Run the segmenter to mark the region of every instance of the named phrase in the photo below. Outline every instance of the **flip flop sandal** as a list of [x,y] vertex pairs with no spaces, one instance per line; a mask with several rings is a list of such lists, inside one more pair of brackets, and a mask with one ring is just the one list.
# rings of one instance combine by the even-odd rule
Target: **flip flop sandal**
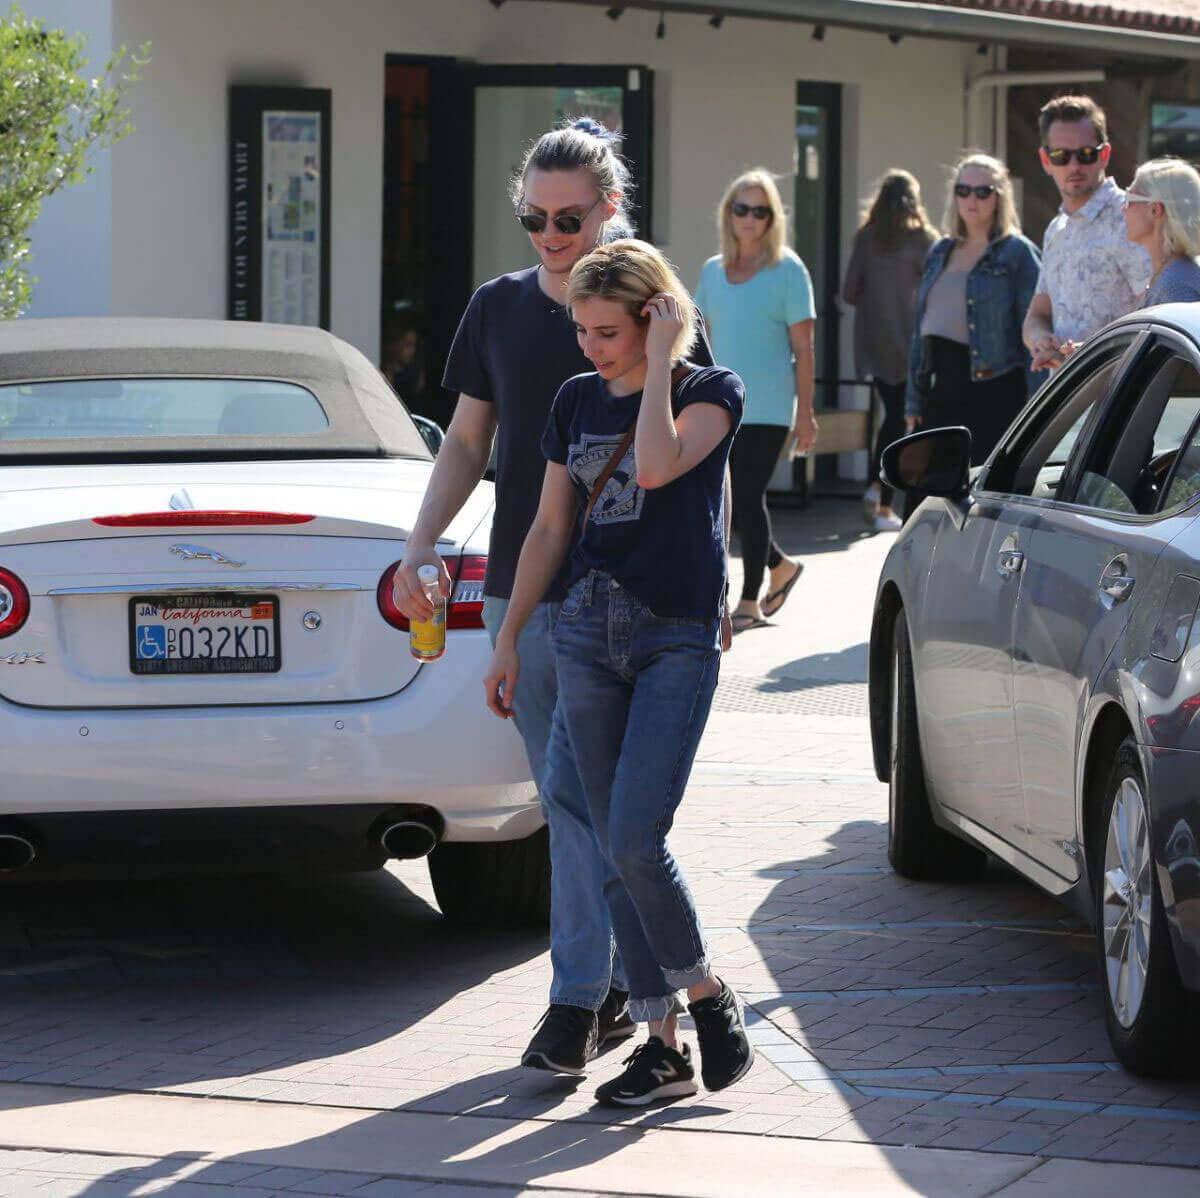
[[755,628],[768,626],[767,620],[744,614],[742,615],[735,615],[731,617],[732,634],[736,636],[742,632]]
[[[778,590],[766,596],[763,600],[761,606],[765,617],[774,616],[781,609],[788,596],[804,570],[804,563],[797,563],[797,569],[790,579]],[[778,599],[768,612],[767,606]]]

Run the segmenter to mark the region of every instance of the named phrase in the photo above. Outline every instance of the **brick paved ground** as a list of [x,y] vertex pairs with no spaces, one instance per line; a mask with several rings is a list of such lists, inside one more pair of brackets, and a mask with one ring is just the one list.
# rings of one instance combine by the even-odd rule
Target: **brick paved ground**
[[[899,880],[885,865],[886,792],[871,773],[865,720],[865,643],[871,597],[886,541],[858,533],[851,504],[830,502],[784,520],[784,542],[803,553],[808,572],[774,627],[745,633],[726,660],[716,707],[673,839],[705,918],[719,968],[750,1000],[759,1061],[743,1084],[645,1113],[608,1112],[592,1107],[591,1089],[620,1068],[619,1052],[605,1055],[582,1086],[513,1068],[544,1003],[549,961],[536,936],[477,934],[444,928],[420,864],[357,877],[8,889],[0,916],[0,1082],[39,1082],[57,1102],[75,1086],[243,1099],[249,1121],[259,1101],[530,1120],[734,1132],[758,1136],[930,1146],[1103,1161],[1200,1166],[1200,1082],[1142,1082],[1117,1068],[1103,1031],[1091,936],[1066,910],[999,866],[973,885],[926,885]],[[25,1151],[0,1155],[0,1194],[144,1193],[425,1193],[423,1181],[175,1159],[136,1159]],[[440,1198],[477,1189],[427,1183]]]

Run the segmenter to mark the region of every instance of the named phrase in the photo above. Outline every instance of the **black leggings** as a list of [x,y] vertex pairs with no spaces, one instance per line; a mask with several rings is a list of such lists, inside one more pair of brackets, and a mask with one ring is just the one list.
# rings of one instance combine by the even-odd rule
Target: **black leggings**
[[766,567],[775,569],[783,559],[783,554],[772,538],[770,518],[766,502],[766,488],[789,432],[786,426],[751,424],[742,426],[736,434],[730,454],[730,466],[732,489],[732,516],[741,540],[744,567],[743,600],[757,600]]
[[879,469],[881,454],[886,447],[905,435],[905,422],[904,411],[906,382],[892,384],[877,380],[873,383],[883,405],[883,418],[877,432],[872,461],[872,481],[879,481],[880,507],[890,507],[893,499],[893,490],[880,480]]

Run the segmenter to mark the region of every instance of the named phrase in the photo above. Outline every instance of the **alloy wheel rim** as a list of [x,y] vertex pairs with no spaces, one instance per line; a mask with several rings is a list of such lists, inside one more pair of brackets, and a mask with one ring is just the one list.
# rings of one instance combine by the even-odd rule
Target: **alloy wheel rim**
[[1121,783],[1110,813],[1105,848],[1102,909],[1103,940],[1108,995],[1114,1016],[1123,1028],[1130,1028],[1137,1018],[1144,998],[1149,962],[1152,902],[1152,865],[1145,805],[1140,784],[1136,778],[1126,777]]

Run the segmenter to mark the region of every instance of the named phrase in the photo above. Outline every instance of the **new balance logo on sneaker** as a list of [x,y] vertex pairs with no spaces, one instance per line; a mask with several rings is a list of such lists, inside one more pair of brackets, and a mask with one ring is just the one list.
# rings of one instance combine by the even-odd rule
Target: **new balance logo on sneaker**
[[660,1099],[694,1095],[698,1090],[687,1044],[678,1052],[665,1045],[661,1038],[653,1036],[625,1060],[626,1070],[619,1076],[596,1089],[596,1099],[600,1104],[613,1106],[643,1106]]

